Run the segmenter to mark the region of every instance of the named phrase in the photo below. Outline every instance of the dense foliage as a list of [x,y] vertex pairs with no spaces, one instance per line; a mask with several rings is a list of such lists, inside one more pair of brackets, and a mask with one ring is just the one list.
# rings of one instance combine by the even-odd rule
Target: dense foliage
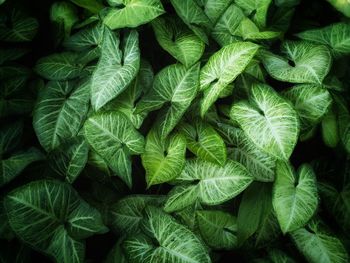
[[75,263],[83,262],[130,263],[288,262],[349,263],[350,236],[350,1],[332,0],[89,0],[43,1],[0,0],[0,262],[42,262]]

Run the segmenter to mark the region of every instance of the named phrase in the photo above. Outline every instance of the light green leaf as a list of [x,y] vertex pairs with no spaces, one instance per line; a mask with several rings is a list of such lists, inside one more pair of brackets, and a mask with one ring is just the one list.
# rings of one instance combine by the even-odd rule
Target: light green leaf
[[69,140],[62,145],[55,151],[54,151],[50,157],[50,164],[51,168],[66,180],[70,183],[73,183],[77,178],[87,163],[89,147],[84,138],[80,136],[70,140]]
[[70,1],[79,6],[88,10],[93,13],[97,13],[103,9],[104,7],[104,5],[100,3],[102,2],[98,0],[70,0]]
[[330,48],[336,57],[343,55],[350,54],[350,24],[344,23],[336,23],[323,28],[313,29],[302,32],[297,34],[298,37],[304,40],[313,42],[317,44],[326,45]]
[[196,63],[201,57],[204,51],[205,45],[201,40],[201,39],[191,32],[180,20],[169,17],[160,17],[152,22],[152,26],[157,40],[163,49],[169,53],[176,59],[180,62],[187,67],[189,67]]
[[183,182],[183,185],[175,186],[169,193],[164,209],[168,212],[172,212],[183,208],[192,204],[198,200],[200,203],[208,205],[217,205],[231,199],[241,193],[253,180],[253,178],[243,166],[237,162],[229,160],[226,163],[223,167],[207,162],[197,159],[187,161],[184,169],[181,174],[177,179],[178,182]]
[[[38,30],[39,24],[35,18],[26,16],[21,12],[17,10],[13,9],[8,15],[3,17],[0,22],[0,40],[7,42],[27,42],[32,40],[35,36]],[[7,20],[10,23],[6,23]]]
[[294,241],[299,251],[304,255],[308,262],[313,263],[331,263],[335,262],[340,263],[345,263],[349,261],[349,257],[344,246],[340,240],[322,227],[321,222],[313,220],[304,228],[299,229],[291,233],[292,240]]
[[132,30],[125,33],[125,34],[121,44],[119,34],[115,33],[105,27],[104,31],[102,47],[102,53],[100,59],[91,79],[91,102],[94,109],[98,110],[108,102],[119,95],[131,82],[136,77],[140,64],[140,54],[138,36],[137,31]]
[[161,138],[165,138],[173,129],[180,120],[194,98],[196,97],[199,84],[199,63],[198,63],[188,69],[184,66],[180,64],[171,65],[161,70],[155,77],[152,89],[141,99],[136,108],[135,113],[150,112],[162,108],[158,115],[157,121],[154,125],[155,129],[160,133]]
[[182,123],[179,128],[181,132],[186,138],[187,144],[187,148],[198,157],[206,161],[212,162],[221,166],[225,164],[227,158],[226,147],[224,142],[220,135],[208,124],[200,119],[196,119],[193,123],[193,125],[186,123]]
[[247,16],[251,17],[254,22],[256,23],[259,28],[264,28],[266,25],[267,15],[268,9],[272,1],[273,0],[235,0],[235,3],[240,7],[241,7],[245,14]]
[[102,224],[102,219],[97,210],[90,206],[78,196],[74,189],[67,184],[56,181],[48,180],[42,180],[33,182],[16,189],[8,194],[5,198],[4,203],[11,227],[20,239],[34,248],[50,255],[58,262],[84,262],[84,241],[77,241],[77,239],[85,238],[98,233],[102,233],[106,231],[106,227]]
[[246,18],[241,21],[240,26],[240,34],[244,40],[253,40],[257,41],[262,40],[268,40],[278,38],[281,34],[280,32],[270,31],[260,31],[258,27],[254,24],[254,22],[247,18]]
[[211,35],[221,46],[225,46],[235,42],[241,41],[241,26],[241,21],[246,18],[243,12],[236,4],[231,4],[220,17],[212,30]]
[[63,142],[68,139],[76,136],[85,120],[89,105],[89,82],[87,81],[78,82],[74,81],[67,81],[63,82],[51,81],[39,93],[38,101],[34,110],[33,122],[33,126],[40,143],[46,151],[50,151],[56,148]]
[[230,5],[232,1],[230,0],[198,0],[196,1],[199,5],[204,11],[207,16],[214,25],[216,22]]
[[[145,234],[128,237],[124,242],[123,246],[130,263],[131,262],[140,263],[148,263],[155,262],[155,260],[163,262],[182,263],[186,262],[197,263],[210,263],[211,261],[206,249],[196,235],[193,234],[189,229],[178,223],[169,215],[163,212],[159,208],[149,207],[145,209],[146,217],[143,224]],[[151,242],[155,239],[155,243]]]
[[84,67],[85,65],[78,62],[79,57],[79,53],[67,52],[61,52],[63,53],[58,53],[46,56],[47,57],[40,58],[37,62],[35,67],[35,71],[41,76],[46,79],[51,80],[56,80],[60,81],[65,80],[70,80],[81,76],[84,72]]
[[259,47],[258,45],[248,42],[236,42],[238,43],[233,43],[222,48],[217,52],[212,55],[206,65],[201,69],[200,78],[200,88],[204,93],[204,97],[201,102],[201,108],[200,112],[202,117],[206,113],[211,105],[219,98],[220,94],[225,88],[229,84],[244,70],[256,53]]
[[203,42],[207,44],[209,43],[208,36],[207,37],[208,32],[212,27],[212,23],[201,7],[198,3],[198,1],[192,0],[170,0],[175,10],[178,15],[184,22]]
[[2,159],[0,162],[0,186],[1,186],[7,183],[12,180],[17,176],[30,164],[36,161],[38,161],[44,159],[44,155],[38,150],[37,149],[32,147],[26,151],[18,152],[12,155],[8,158],[6,159]]
[[330,52],[327,47],[302,41],[287,41],[282,44],[281,49],[282,53],[285,57],[278,56],[265,51],[261,53],[263,63],[268,73],[274,78],[281,81],[296,83],[309,83],[322,84],[323,80],[330,70],[332,60]]
[[88,142],[95,151],[107,162],[109,167],[130,187],[132,186],[131,167],[131,159],[130,155],[139,154],[143,152],[144,144],[144,137],[134,128],[132,124],[123,113],[115,112],[106,112],[104,113],[98,113],[92,116],[86,121],[84,126],[85,136]]
[[263,151],[256,147],[255,144],[250,141],[241,129],[225,124],[221,123],[217,123],[219,132],[222,136],[228,148],[228,157],[243,164],[252,175],[254,176],[255,180],[265,182],[270,182],[274,180],[275,171],[275,158]]
[[185,137],[180,134],[175,134],[166,139],[165,141],[161,140],[159,136],[155,131],[151,130],[147,136],[144,153],[141,155],[143,167],[145,168],[146,172],[146,177],[147,187],[157,184],[159,184],[170,181],[178,176],[181,172],[185,164],[186,142]]
[[214,249],[225,249],[229,250],[235,248],[237,245],[237,227],[236,218],[229,213],[218,210],[200,210],[196,212],[196,216],[198,223],[198,227],[201,235],[207,244]]
[[271,197],[271,186],[265,183],[260,183],[254,182],[244,191],[242,199],[239,207],[237,219],[238,239],[238,243],[242,244],[259,229],[259,227],[263,225],[263,222],[269,214],[271,210],[272,206]]
[[282,95],[293,103],[294,108],[296,111],[300,119],[300,127],[302,131],[306,131],[311,127],[319,123],[323,117],[327,112],[332,102],[332,98],[328,90],[318,86],[307,84],[295,86],[287,90],[283,91]]
[[230,117],[239,124],[249,139],[257,146],[263,150],[279,159],[288,160],[297,142],[299,131],[299,123],[297,114],[290,104],[282,98],[269,86],[265,84],[254,84],[251,89],[250,101],[240,101],[232,106]]
[[160,0],[108,0],[109,4],[114,7],[109,9],[103,21],[107,26],[114,30],[120,28],[131,27],[133,28],[138,26],[149,22],[164,13],[165,11]]
[[348,1],[342,0],[327,0],[333,7],[343,14],[348,17],[350,17],[350,3]]
[[301,165],[296,174],[293,167],[286,162],[277,162],[276,169],[276,179],[274,183],[272,201],[282,232],[285,233],[293,231],[304,226],[311,218],[314,214],[318,206],[318,195],[316,183],[316,177],[311,166],[305,164]]
[[151,205],[157,206],[162,204],[164,201],[164,196],[158,195],[129,195],[112,205],[110,209],[111,219],[111,228],[120,233],[135,234],[140,232],[141,228],[141,224],[144,217],[143,213],[146,206]]

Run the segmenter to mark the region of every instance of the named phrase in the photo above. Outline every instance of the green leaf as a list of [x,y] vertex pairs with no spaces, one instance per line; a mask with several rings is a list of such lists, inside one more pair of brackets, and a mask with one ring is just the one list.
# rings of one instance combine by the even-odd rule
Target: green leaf
[[70,0],[70,1],[79,6],[83,8],[88,10],[93,13],[97,13],[103,9],[104,7],[104,5],[100,3],[102,1],[96,0]]
[[182,181],[183,185],[176,186],[169,192],[167,200],[165,204],[165,211],[170,212],[176,211],[192,204],[198,200],[201,203],[207,205],[217,205],[231,199],[241,193],[253,180],[253,178],[243,166],[237,162],[229,160],[226,163],[223,167],[207,162],[196,159],[187,161],[184,169],[181,174],[177,179],[178,183]]
[[295,261],[282,251],[281,250],[273,249],[275,250],[271,250],[267,253],[269,254],[269,259],[274,263],[295,263]]
[[106,260],[105,259],[104,263],[128,263],[127,258],[126,260],[125,254],[121,246],[123,241],[123,238],[120,238],[108,254]]
[[141,99],[136,108],[135,113],[148,112],[162,108],[158,115],[157,121],[154,125],[155,129],[159,132],[162,139],[166,137],[173,129],[180,120],[194,98],[196,97],[199,84],[199,63],[198,63],[188,69],[184,66],[180,64],[170,65],[161,70],[155,77],[152,89]]
[[228,148],[228,158],[232,159],[239,162],[245,166],[250,173],[254,176],[255,180],[265,182],[270,182],[274,180],[275,172],[275,158],[266,153],[255,146],[255,144],[250,141],[241,129],[225,124],[221,123],[217,123],[219,132],[223,137],[226,144]]
[[164,201],[164,197],[159,195],[129,195],[112,205],[110,209],[111,219],[111,225],[112,229],[120,233],[133,234],[139,233],[141,230],[141,224],[144,217],[144,210],[148,205],[152,205],[156,206],[161,205]]
[[12,151],[19,145],[21,136],[22,136],[24,127],[23,122],[19,121],[16,121],[16,122],[4,125],[0,128],[0,155],[2,155],[8,153]]
[[278,56],[265,51],[261,53],[263,63],[268,73],[274,78],[281,81],[296,83],[307,83],[322,84],[323,80],[330,70],[332,60],[330,52],[327,47],[306,42],[291,41],[287,41],[282,44],[281,49],[282,52],[285,57]]
[[86,117],[89,105],[89,82],[85,80],[81,82],[71,81],[60,82],[54,81],[48,82],[47,86],[39,92],[38,101],[34,110],[33,122],[33,126],[40,143],[47,152],[51,151],[60,145],[64,141],[77,135]]
[[27,54],[29,51],[28,49],[24,48],[11,47],[9,48],[1,48],[0,51],[0,65],[4,64],[4,62],[7,62],[16,60]]
[[198,223],[198,227],[201,235],[207,244],[214,249],[225,249],[229,250],[235,248],[237,245],[237,227],[236,218],[229,213],[218,210],[200,210],[196,212],[196,216]]
[[132,30],[125,33],[125,34],[121,44],[119,34],[115,33],[107,28],[105,28],[104,31],[102,47],[102,53],[100,59],[91,79],[91,103],[94,109],[98,110],[111,100],[119,95],[131,82],[136,77],[140,64],[140,54],[138,36],[137,31]]
[[336,23],[323,28],[313,29],[302,32],[297,34],[298,37],[304,40],[313,42],[317,44],[326,45],[330,48],[336,57],[342,56],[343,55],[350,54],[350,25],[346,23]]
[[254,22],[247,18],[241,21],[240,28],[240,34],[243,38],[245,40],[253,40],[257,41],[262,40],[268,40],[278,38],[281,34],[280,32],[270,31],[260,31],[258,27],[254,24]]
[[181,124],[179,128],[181,132],[185,137],[187,142],[187,148],[198,157],[205,161],[207,161],[223,166],[225,163],[227,158],[226,147],[224,142],[220,135],[207,123],[198,119],[193,121],[193,125],[186,123]]
[[0,162],[0,186],[4,185],[12,180],[17,176],[30,164],[36,161],[38,161],[44,159],[44,157],[42,153],[38,150],[36,148],[32,147],[26,151],[17,152],[6,159],[2,159]]
[[97,210],[90,206],[78,196],[75,190],[68,185],[57,181],[45,180],[30,183],[14,190],[5,197],[4,203],[11,227],[20,239],[34,248],[50,255],[58,262],[83,262],[85,246],[83,241],[79,240],[93,235],[97,233],[104,233],[107,229],[102,223],[102,219]]
[[83,136],[79,136],[71,140],[69,140],[62,145],[55,151],[54,151],[50,157],[50,164],[51,168],[66,180],[67,182],[72,183],[76,180],[79,175],[84,168],[87,162],[88,158],[88,154],[89,148]]
[[[2,15],[5,17],[0,17],[0,40],[7,42],[27,42],[33,40],[38,30],[39,24],[35,18],[26,16],[21,12],[17,10],[13,9],[8,15]],[[5,22],[8,21],[8,23]]]
[[49,80],[58,80],[56,81],[70,80],[81,76],[84,72],[84,67],[85,65],[78,62],[79,57],[79,53],[67,52],[58,53],[49,55],[38,60],[35,67],[35,71],[42,77]]
[[322,227],[321,222],[313,220],[304,228],[299,229],[291,233],[292,240],[294,241],[299,251],[304,255],[308,262],[313,263],[331,263],[335,262],[340,263],[344,263],[348,262],[349,257],[344,246],[339,239],[329,232]]
[[350,3],[346,1],[342,0],[327,0],[333,7],[343,14],[348,17],[350,17]]
[[143,224],[145,234],[128,237],[124,242],[123,246],[130,263],[131,262],[140,263],[150,263],[156,261],[178,263],[186,262],[197,263],[210,263],[211,261],[207,251],[200,240],[187,228],[178,223],[169,215],[163,212],[159,208],[149,207],[145,209],[146,217]]
[[106,15],[102,21],[109,27],[114,30],[120,28],[131,27],[133,28],[138,26],[149,22],[164,13],[165,11],[160,0],[108,0],[109,4],[115,8],[109,8]]
[[272,201],[282,232],[285,233],[293,231],[304,226],[311,218],[314,214],[318,206],[318,195],[316,183],[316,177],[311,166],[305,164],[301,165],[296,174],[293,167],[286,162],[277,162],[276,169],[276,179],[274,183]]
[[179,134],[175,134],[166,139],[165,141],[161,140],[159,136],[155,131],[151,130],[147,136],[144,153],[141,155],[143,167],[145,168],[146,172],[146,177],[147,187],[157,184],[159,184],[170,181],[178,176],[181,172],[185,164],[186,140],[183,136]]
[[271,197],[271,188],[269,184],[263,183],[253,183],[244,191],[242,199],[239,207],[237,219],[238,238],[238,242],[240,245],[256,232],[263,223],[263,220],[265,220],[271,210],[272,206]]
[[326,114],[322,120],[321,126],[322,130],[322,138],[325,145],[329,147],[334,148],[338,145],[340,139],[339,136],[338,126],[336,113],[335,113],[333,108],[331,108]]
[[200,78],[200,89],[204,92],[204,96],[201,102],[201,107],[200,112],[202,117],[206,113],[211,105],[219,98],[220,94],[225,88],[229,84],[244,70],[256,53],[259,47],[258,45],[248,42],[238,42],[226,46],[222,48],[217,52],[212,55],[206,65],[201,69]]
[[282,98],[269,86],[265,84],[254,84],[251,89],[250,101],[241,101],[234,104],[231,110],[231,118],[238,123],[250,140],[258,147],[279,159],[288,160],[297,142],[299,130],[299,123],[297,114],[290,104]]
[[176,59],[180,62],[187,67],[189,67],[196,63],[201,57],[204,51],[205,45],[201,40],[201,39],[191,32],[179,19],[175,19],[170,17],[160,17],[152,22],[152,26],[155,33],[156,38],[162,48],[172,55]]
[[192,0],[170,0],[170,1],[178,15],[191,30],[205,43],[207,44],[209,43],[208,36],[207,37],[208,32],[212,27],[212,23],[201,7],[198,3],[198,1]]
[[104,113],[98,113],[92,116],[85,122],[84,129],[86,139],[93,149],[95,151],[105,160],[110,168],[130,187],[132,186],[131,167],[131,155],[143,153],[144,147],[144,137],[134,128],[132,124],[123,113],[115,112],[106,112]]
[[267,15],[268,9],[272,1],[273,0],[236,0],[235,2],[238,6],[242,8],[246,16],[247,16],[251,17],[253,21],[257,24],[259,28],[264,28],[266,25]]
[[310,84],[304,84],[295,86],[287,90],[283,91],[282,95],[293,103],[294,108],[299,116],[300,121],[301,131],[306,131],[311,127],[319,123],[323,117],[327,112],[332,102],[332,98],[328,90],[318,86]]

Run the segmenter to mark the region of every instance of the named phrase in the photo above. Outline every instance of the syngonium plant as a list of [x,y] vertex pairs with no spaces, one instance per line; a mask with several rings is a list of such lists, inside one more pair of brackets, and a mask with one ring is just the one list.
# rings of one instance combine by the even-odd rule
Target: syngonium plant
[[[1,245],[0,262],[31,262],[30,253],[34,262],[78,263],[82,262],[133,263],[178,263],[241,262],[273,262],[347,263],[350,240],[350,80],[350,45],[349,2],[309,0],[76,0],[39,3],[43,9],[25,8],[25,1],[0,1],[0,152],[1,162],[0,231]],[[95,258],[94,252],[111,250]],[[38,252],[45,256],[38,261]]]

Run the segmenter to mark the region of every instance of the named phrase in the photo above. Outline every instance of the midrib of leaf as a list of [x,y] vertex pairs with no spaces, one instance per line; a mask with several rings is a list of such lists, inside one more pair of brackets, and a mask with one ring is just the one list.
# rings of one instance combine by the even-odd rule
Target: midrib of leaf
[[[176,257],[180,258],[184,260],[184,262],[193,263],[201,263],[185,255],[181,254],[180,253],[176,251],[163,246],[160,246],[159,249],[162,249],[166,251],[170,254],[175,256]],[[184,241],[185,243],[185,240]]]
[[[122,144],[122,141],[112,133],[109,130],[105,129],[100,125],[99,124],[99,123],[92,119],[89,120],[98,128],[103,132],[111,137],[117,141],[121,144]],[[122,147],[118,147],[118,149],[120,148]]]

